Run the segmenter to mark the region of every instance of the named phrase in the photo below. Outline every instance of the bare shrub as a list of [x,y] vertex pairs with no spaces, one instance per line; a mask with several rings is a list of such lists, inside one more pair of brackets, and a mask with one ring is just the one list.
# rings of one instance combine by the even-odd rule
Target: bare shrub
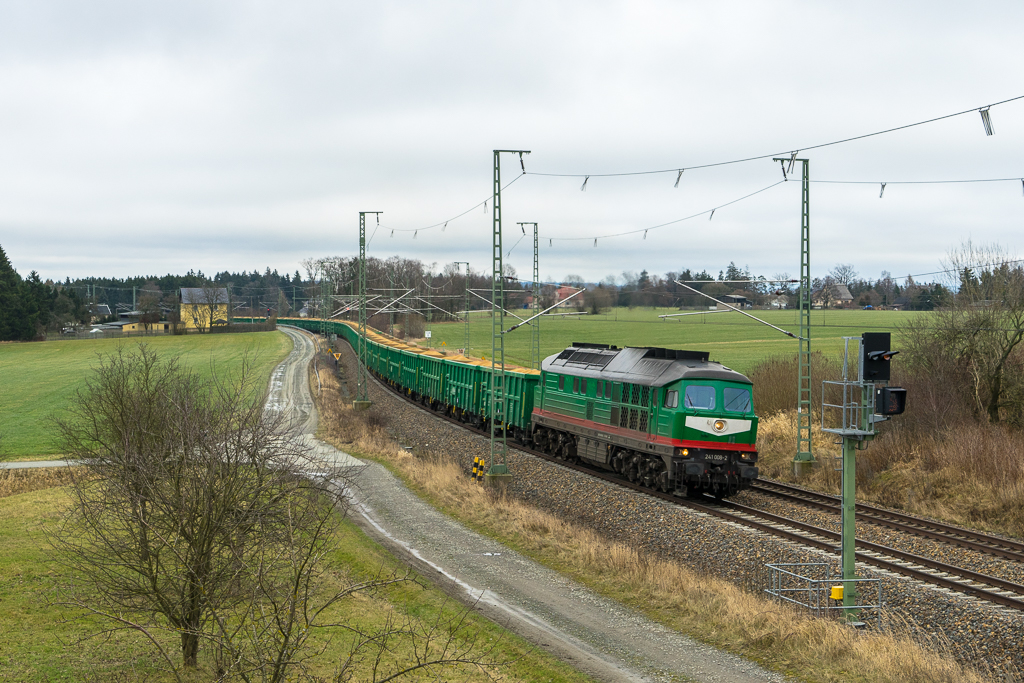
[[[796,356],[773,356],[759,363],[748,375],[754,385],[754,405],[759,416],[766,417],[776,413],[795,409],[798,401],[798,365]],[[839,362],[817,352],[811,354],[812,395],[817,396],[823,380],[841,380],[842,369]],[[820,408],[820,404],[812,406],[815,412]]]
[[[143,344],[134,353],[121,348],[104,359],[65,417],[56,421],[61,450],[85,463],[71,470],[70,504],[52,540],[63,561],[82,581],[67,591],[65,602],[109,619],[115,627],[143,633],[171,663],[156,634],[164,630],[178,634],[182,665],[195,668],[201,640],[213,638],[223,645],[227,631],[253,622],[252,605],[271,601],[300,555],[317,567],[324,536],[330,535],[338,497],[294,474],[303,452],[278,419],[263,411],[263,383],[246,360],[237,380],[203,379],[172,361],[163,363]],[[294,658],[282,658],[282,669],[292,664]]]
[[[313,640],[325,628],[341,629],[353,636],[350,651],[343,657],[333,681],[389,679],[422,669],[441,671],[452,666],[493,667],[485,659],[496,643],[484,643],[465,629],[467,610],[443,610],[432,623],[422,624],[415,619],[387,619],[383,626],[365,630],[338,618],[337,606],[358,593],[364,594],[415,581],[414,576],[380,573],[365,580],[349,580],[329,564],[345,504],[339,475],[310,460],[300,438],[286,430],[280,414],[264,410],[265,383],[246,361],[237,380],[203,379],[141,346],[134,353],[122,349],[104,358],[66,417],[57,421],[62,450],[86,464],[70,469],[70,503],[51,541],[76,581],[64,587],[61,604],[106,621],[105,633],[125,629],[139,633],[155,648],[178,680],[184,680],[182,669],[196,669],[202,644],[210,651],[219,681],[229,677],[273,683],[316,680],[307,664],[325,653],[324,639]],[[182,667],[176,666],[169,640],[177,642]]]
[[425,319],[422,315],[414,313],[406,313],[401,318],[400,328],[402,337],[409,338],[421,338],[425,335],[426,323]]

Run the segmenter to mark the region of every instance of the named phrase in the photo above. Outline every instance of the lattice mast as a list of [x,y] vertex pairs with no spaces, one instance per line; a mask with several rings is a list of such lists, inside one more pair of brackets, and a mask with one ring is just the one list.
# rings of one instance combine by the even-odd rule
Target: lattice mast
[[500,154],[505,153],[519,154],[521,158],[530,151],[518,150],[493,150],[492,250],[492,290],[491,294],[492,338],[490,390],[490,456],[487,473],[491,476],[508,474],[507,461],[507,442],[505,389],[506,385],[503,319],[504,303],[501,205]]
[[812,448],[812,398],[810,318],[811,304],[810,248],[809,241],[809,159],[798,160],[802,165],[801,204],[801,253],[799,310],[800,333],[798,363],[798,435],[797,450],[794,461],[794,469],[798,475],[815,461]]
[[816,461],[813,455],[811,426],[812,422],[811,331],[810,315],[811,307],[810,247],[809,236],[809,159],[796,159],[795,154],[789,158],[774,158],[782,163],[784,175],[788,163],[788,172],[792,173],[794,164],[800,161],[802,174],[801,185],[800,275],[798,298],[799,338],[798,363],[798,425],[796,452],[793,461],[794,473],[798,475],[806,474]]
[[379,226],[379,216],[382,212],[375,211],[371,212],[359,212],[359,268],[358,279],[359,313],[358,355],[357,372],[357,402],[368,403],[367,384],[368,347],[366,343],[367,325],[367,282],[365,218],[367,214],[375,214]]
[[463,354],[468,356],[469,352],[470,337],[469,318],[469,299],[470,295],[469,282],[469,262],[453,262],[457,266],[465,265],[464,296],[465,335]]
[[540,352],[540,319],[539,315],[540,309],[539,254],[538,224],[534,222],[518,222],[519,226],[531,225],[533,230],[533,272],[532,285],[533,313],[531,326],[530,366],[539,370],[541,361]]

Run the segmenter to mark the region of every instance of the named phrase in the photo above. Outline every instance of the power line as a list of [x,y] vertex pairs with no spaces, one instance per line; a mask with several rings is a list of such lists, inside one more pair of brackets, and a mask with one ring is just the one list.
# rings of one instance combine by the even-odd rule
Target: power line
[[1008,182],[1020,182],[1024,183],[1024,177],[1014,177],[1010,178],[967,179],[937,180],[886,181],[850,180],[829,180],[825,179],[811,180],[808,182],[815,183],[838,184],[864,184],[875,185],[884,184],[888,185],[913,184],[946,184],[969,183]]
[[568,241],[597,240],[646,232],[682,222],[705,215],[709,215],[709,221],[716,210],[732,205],[778,186],[787,181],[781,180],[770,185],[733,200],[688,216],[645,228],[641,228],[617,233],[603,235],[583,237],[547,237],[548,241]]
[[[701,169],[765,159],[786,155],[795,155],[799,152],[804,152],[885,134],[918,126],[923,125],[977,111],[987,112],[991,107],[1022,99],[1022,95],[979,107],[973,107],[969,109],[921,121],[883,130],[805,147],[796,147],[783,151],[731,160],[691,166],[679,166],[665,169],[641,171],[606,173],[546,173],[530,171],[523,174],[553,177],[614,177],[661,174],[668,173],[677,173],[677,187],[679,178],[683,171]],[[986,133],[991,128],[986,124]]]
[[[446,227],[449,222],[456,220],[468,214],[472,211],[481,207],[486,207],[486,204],[492,200],[489,195],[488,198],[478,203],[459,214],[443,221],[423,227],[415,228],[395,228],[384,225],[382,227],[393,232],[412,232],[414,233],[433,229]],[[524,171],[500,189],[505,190],[520,179],[526,174]]]

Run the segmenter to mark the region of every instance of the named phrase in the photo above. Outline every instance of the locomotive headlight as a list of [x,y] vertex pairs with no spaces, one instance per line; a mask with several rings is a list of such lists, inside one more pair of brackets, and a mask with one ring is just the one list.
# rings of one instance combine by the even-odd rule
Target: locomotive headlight
[[689,452],[687,448],[683,448],[682,450],[681,448],[680,454],[683,458],[689,456]]
[[727,426],[726,420],[715,420],[713,424],[713,429],[718,432],[724,431]]

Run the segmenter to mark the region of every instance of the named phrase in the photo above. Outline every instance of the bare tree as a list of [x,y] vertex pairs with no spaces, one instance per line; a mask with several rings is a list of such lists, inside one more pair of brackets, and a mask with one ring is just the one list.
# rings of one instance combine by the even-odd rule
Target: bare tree
[[1024,337],[1024,268],[997,245],[977,246],[968,241],[949,254],[946,265],[958,290],[952,305],[936,313],[936,333],[958,364],[968,369],[973,380],[971,390],[979,410],[993,423],[1000,422],[1004,417],[1017,424],[1024,422],[1024,361],[1020,345]]
[[172,361],[163,363],[143,344],[136,354],[122,349],[105,358],[67,416],[57,421],[61,449],[86,463],[71,483],[71,504],[53,540],[66,562],[78,572],[99,599],[98,606],[74,593],[68,600],[114,620],[120,627],[138,630],[154,640],[156,630],[170,628],[179,633],[182,662],[188,668],[196,665],[200,642],[214,614],[239,607],[242,586],[252,581],[250,564],[275,548],[287,546],[287,520],[298,503],[311,510],[321,500],[287,465],[300,453],[277,420],[264,414],[259,381],[247,361],[238,381],[206,381]]
[[[203,378],[172,361],[163,362],[144,344],[135,351],[119,350],[104,358],[66,416],[56,421],[61,450],[85,464],[72,470],[69,506],[50,539],[75,581],[64,587],[60,604],[105,620],[104,633],[131,629],[148,639],[180,682],[184,669],[197,668],[204,643],[221,677],[236,676],[246,681],[312,680],[305,665],[324,648],[310,645],[311,634],[322,628],[343,629],[357,636],[338,674],[343,681],[363,655],[381,662],[391,641],[410,637],[418,643],[449,644],[426,649],[411,670],[465,663],[492,667],[480,655],[486,653],[461,626],[466,614],[449,612],[439,618],[438,631],[409,628],[391,622],[370,634],[336,621],[334,606],[357,593],[415,580],[409,576],[383,575],[337,587],[336,571],[327,563],[345,507],[339,474],[311,461],[302,444],[273,412],[264,410],[265,383],[247,359],[236,379]],[[397,660],[392,668],[398,674],[411,666]],[[167,644],[169,635],[177,642],[178,658]]]
[[852,264],[838,264],[828,273],[836,283],[848,286],[855,280],[858,274]]
[[152,329],[153,325],[159,322],[161,314],[161,310],[160,303],[161,293],[156,283],[150,280],[143,285],[137,309],[140,314],[139,320],[143,325],[146,330]]

